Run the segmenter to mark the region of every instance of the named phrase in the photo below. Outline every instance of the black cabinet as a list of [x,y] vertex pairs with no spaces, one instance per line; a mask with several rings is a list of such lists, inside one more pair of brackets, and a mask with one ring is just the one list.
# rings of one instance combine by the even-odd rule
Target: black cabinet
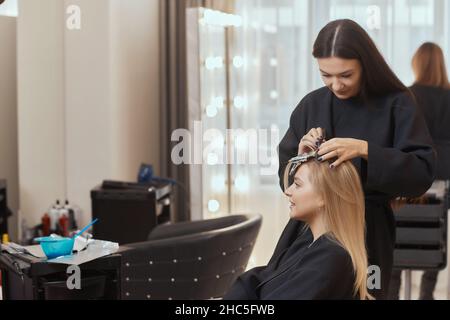
[[6,181],[0,179],[0,238],[2,234],[8,233],[8,227],[7,220],[11,213],[7,206],[7,190]]
[[121,257],[119,253],[97,259],[83,264],[79,266],[81,270],[81,289],[74,289],[70,290],[67,285],[67,279],[71,274],[66,272],[69,265],[61,264],[48,263],[40,259],[29,256],[12,255],[8,253],[2,253],[0,256],[0,270],[2,274],[2,295],[4,300],[115,300],[120,299],[121,293],[120,289]]
[[121,245],[131,243],[146,241],[149,234],[154,227],[158,224],[170,221],[170,206],[171,184],[156,184],[148,185],[133,183],[127,183],[111,181],[105,181],[102,185],[91,191],[92,209],[93,218],[98,218],[99,222],[94,225],[93,230],[94,238],[104,240],[116,242]]

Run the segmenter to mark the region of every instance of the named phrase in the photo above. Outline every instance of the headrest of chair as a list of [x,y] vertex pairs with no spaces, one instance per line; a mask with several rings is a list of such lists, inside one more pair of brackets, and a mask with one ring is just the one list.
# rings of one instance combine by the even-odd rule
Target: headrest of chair
[[160,226],[154,229],[149,235],[148,240],[154,240],[163,239],[194,234],[228,228],[229,227],[235,226],[249,220],[257,218],[261,219],[261,216],[257,215],[231,215],[225,217],[196,221],[184,222],[167,225]]

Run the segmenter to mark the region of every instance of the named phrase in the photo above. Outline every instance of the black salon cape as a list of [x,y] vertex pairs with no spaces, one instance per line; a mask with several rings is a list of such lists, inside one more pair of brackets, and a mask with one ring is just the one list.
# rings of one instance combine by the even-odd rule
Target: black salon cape
[[355,276],[351,258],[347,251],[326,235],[321,236],[314,243],[311,231],[307,228],[304,235],[296,239],[289,248],[284,249],[280,256],[267,267],[256,268],[257,272],[249,272],[240,277],[223,299],[248,300],[319,300],[332,299],[347,300],[354,299],[354,286]]
[[437,153],[437,162],[436,179],[442,180],[446,180],[450,179],[450,131],[448,127],[450,123],[450,90],[438,87],[419,85],[415,84],[410,88],[417,100],[418,105],[424,116],[431,136],[433,140],[435,149]]
[[[283,173],[289,159],[297,155],[300,139],[313,128],[325,128],[327,141],[334,137],[360,139],[368,141],[368,161],[359,158],[352,161],[360,173],[365,195],[366,216],[366,246],[368,251],[369,265],[377,265],[381,270],[381,286],[369,292],[377,299],[383,299],[387,297],[393,262],[393,255],[395,240],[395,222],[389,201],[399,196],[416,197],[426,193],[435,178],[436,157],[425,121],[414,101],[408,93],[401,92],[364,102],[358,98],[339,100],[326,86],[307,95],[292,113],[289,128],[279,146],[279,156],[280,166],[279,171],[280,183],[282,187]],[[297,237],[304,224],[299,221],[291,219],[282,233],[268,266],[251,270],[244,274],[240,281],[246,280],[245,287],[250,288],[265,280],[262,272],[271,266],[284,251],[289,248]],[[299,291],[303,290],[300,284]],[[230,300],[234,297],[229,295]]]

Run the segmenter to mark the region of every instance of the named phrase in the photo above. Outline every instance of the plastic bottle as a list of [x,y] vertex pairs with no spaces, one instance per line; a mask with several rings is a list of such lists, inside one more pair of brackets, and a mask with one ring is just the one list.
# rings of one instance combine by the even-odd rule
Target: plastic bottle
[[21,224],[22,236],[20,244],[24,245],[28,245],[28,243],[30,235],[30,231],[28,227],[28,225],[26,219],[22,219]]
[[59,225],[60,235],[67,237],[69,234],[69,220],[66,214],[63,214],[59,219]]
[[66,200],[65,204],[65,208],[66,208],[68,212],[69,224],[69,229],[71,230],[75,230],[78,228],[75,216],[75,212],[74,210],[69,203],[69,200]]
[[59,202],[59,199],[56,199],[55,208],[59,210],[61,210],[61,202]]
[[69,212],[66,207],[67,206],[61,206],[61,208],[59,210],[59,218],[61,218],[64,214],[67,218],[69,216]]
[[2,240],[2,244],[8,244],[9,242],[9,236],[6,232],[4,235],[3,233]]
[[50,225],[50,232],[55,232],[57,231],[57,227],[59,216],[59,210],[55,207],[57,206],[52,206],[49,213],[51,222]]
[[46,212],[41,219],[42,224],[42,228],[43,236],[48,236],[50,235],[51,221],[50,217]]

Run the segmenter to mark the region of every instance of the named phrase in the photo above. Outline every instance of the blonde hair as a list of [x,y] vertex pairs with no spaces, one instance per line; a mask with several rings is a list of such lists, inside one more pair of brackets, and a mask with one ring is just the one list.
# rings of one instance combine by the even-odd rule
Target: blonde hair
[[[310,170],[310,174],[309,178],[312,184],[324,201],[324,217],[325,225],[329,238],[345,249],[350,255],[355,273],[354,294],[362,300],[374,298],[368,293],[367,286],[367,281],[368,261],[365,243],[365,207],[364,196],[359,175],[357,171],[351,162],[345,162],[332,170],[327,162],[321,163],[314,160],[303,164],[308,166]],[[288,164],[284,176],[285,191],[289,185],[289,172],[292,167]]]
[[412,60],[412,64],[416,77],[416,84],[432,86],[448,89],[450,88],[443,51],[436,43],[427,42],[419,47]]

